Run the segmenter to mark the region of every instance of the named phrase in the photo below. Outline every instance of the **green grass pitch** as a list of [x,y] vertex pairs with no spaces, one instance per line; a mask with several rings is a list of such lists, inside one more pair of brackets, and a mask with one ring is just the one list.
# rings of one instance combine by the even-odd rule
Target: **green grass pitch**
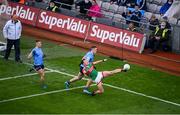
[[[43,114],[47,113],[49,114],[54,113],[75,114],[73,113],[90,114],[134,114],[132,113],[141,114],[153,114],[151,113],[160,114],[180,114],[180,77],[161,72],[147,68],[131,64],[131,69],[129,72],[117,74],[111,77],[104,80],[104,86],[105,90],[104,94],[94,96],[94,97],[83,94],[81,85],[82,86],[86,85],[86,81],[82,80],[72,84],[71,88],[75,88],[67,92],[64,89],[64,82],[72,78],[71,76],[47,70],[46,77],[48,88],[46,89],[42,89],[39,84],[39,78],[37,74],[31,73],[27,70],[32,66],[25,64],[16,63],[12,60],[4,61],[1,56],[0,61],[0,114],[9,114],[13,113],[18,114],[22,113],[27,114]],[[78,65],[82,56],[87,52],[82,50],[74,48],[70,46],[60,46],[57,44],[47,41],[43,41],[43,48],[44,52],[47,56],[45,60],[45,66],[48,68],[73,75],[77,75],[79,69]],[[106,56],[101,55],[97,54],[95,60],[107,58],[109,60],[96,66],[99,71],[106,70],[111,70],[121,66],[125,63],[119,60],[112,59]],[[26,58],[27,55],[34,46],[34,41],[33,37],[27,36],[23,36],[21,40],[22,58],[24,62],[28,63],[32,63],[32,60],[28,61]],[[97,88],[95,85],[90,88],[91,91]],[[11,57],[14,58],[14,52],[11,52]],[[18,76],[20,78],[13,78]]]

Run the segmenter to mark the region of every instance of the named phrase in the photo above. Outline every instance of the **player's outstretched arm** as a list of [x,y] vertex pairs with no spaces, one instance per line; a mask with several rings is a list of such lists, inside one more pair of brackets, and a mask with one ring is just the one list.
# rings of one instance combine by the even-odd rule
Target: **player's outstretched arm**
[[31,51],[28,56],[27,58],[29,59],[32,58],[32,51]]
[[106,59],[102,59],[104,60],[100,60],[93,62],[93,65],[95,65],[102,62],[106,62],[108,60]]

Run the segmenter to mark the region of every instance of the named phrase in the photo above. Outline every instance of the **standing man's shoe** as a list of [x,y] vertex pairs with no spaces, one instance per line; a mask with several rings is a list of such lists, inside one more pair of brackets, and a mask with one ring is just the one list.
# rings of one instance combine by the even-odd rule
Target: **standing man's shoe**
[[16,60],[16,62],[21,63],[22,63],[22,60]]

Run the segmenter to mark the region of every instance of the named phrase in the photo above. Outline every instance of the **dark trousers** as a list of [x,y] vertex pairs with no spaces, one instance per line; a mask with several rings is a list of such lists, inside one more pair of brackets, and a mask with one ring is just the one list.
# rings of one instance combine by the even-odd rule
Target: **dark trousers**
[[168,39],[160,39],[158,40],[154,38],[151,38],[149,41],[149,48],[150,48],[154,51],[155,51],[160,47],[158,46],[162,45],[162,49],[165,50],[166,49],[168,45],[167,46],[168,42]]
[[20,39],[14,40],[7,39],[7,46],[4,58],[7,59],[8,59],[9,56],[11,51],[12,46],[14,45],[15,51],[15,61],[19,61],[20,59]]

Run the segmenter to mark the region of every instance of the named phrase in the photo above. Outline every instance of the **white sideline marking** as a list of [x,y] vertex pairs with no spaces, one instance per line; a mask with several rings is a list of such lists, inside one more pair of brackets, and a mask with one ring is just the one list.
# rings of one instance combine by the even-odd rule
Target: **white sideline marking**
[[[0,82],[1,81],[7,80],[20,78],[30,76],[37,75],[39,73],[29,73],[31,74],[27,74],[15,76],[12,77],[0,78]],[[51,73],[53,71],[45,71],[45,73]]]
[[[173,102],[166,100],[156,97],[151,96],[141,93],[127,89],[119,87],[104,83],[104,85],[112,88],[120,90],[134,94],[145,97],[156,100],[166,103],[178,106],[180,107],[180,104],[178,103]],[[69,76],[74,77],[76,76],[71,74],[70,74],[56,70],[51,69],[47,68],[47,70],[48,70],[58,73]],[[88,79],[83,79],[86,80]]]
[[173,102],[169,101],[156,97],[151,96],[141,93],[130,90],[123,88],[115,86],[108,84],[104,83],[104,85],[112,88],[120,90],[134,94],[145,97],[156,100],[170,104],[175,105],[180,107],[180,104]]
[[[119,87],[114,86],[109,84],[103,84],[105,85],[115,89],[121,90],[127,92],[141,96],[156,100],[166,103],[180,107],[180,104],[178,103],[173,102],[166,100],[156,97],[151,96],[141,93],[127,89]],[[44,68],[52,72],[54,72],[58,73],[72,77],[74,77],[76,76],[68,73],[62,72],[61,71],[48,68]],[[31,65],[33,64],[27,63],[23,63],[27,65]],[[86,80],[88,79],[83,79]],[[0,57],[2,57],[1,55]]]
[[0,103],[11,102],[12,101],[24,99],[35,97],[44,95],[53,94],[57,93],[62,92],[73,90],[82,88],[85,86],[81,86],[77,87],[71,88],[67,90],[68,89],[63,89],[51,91],[48,92],[35,94],[26,96],[19,97],[5,100],[1,100]]

